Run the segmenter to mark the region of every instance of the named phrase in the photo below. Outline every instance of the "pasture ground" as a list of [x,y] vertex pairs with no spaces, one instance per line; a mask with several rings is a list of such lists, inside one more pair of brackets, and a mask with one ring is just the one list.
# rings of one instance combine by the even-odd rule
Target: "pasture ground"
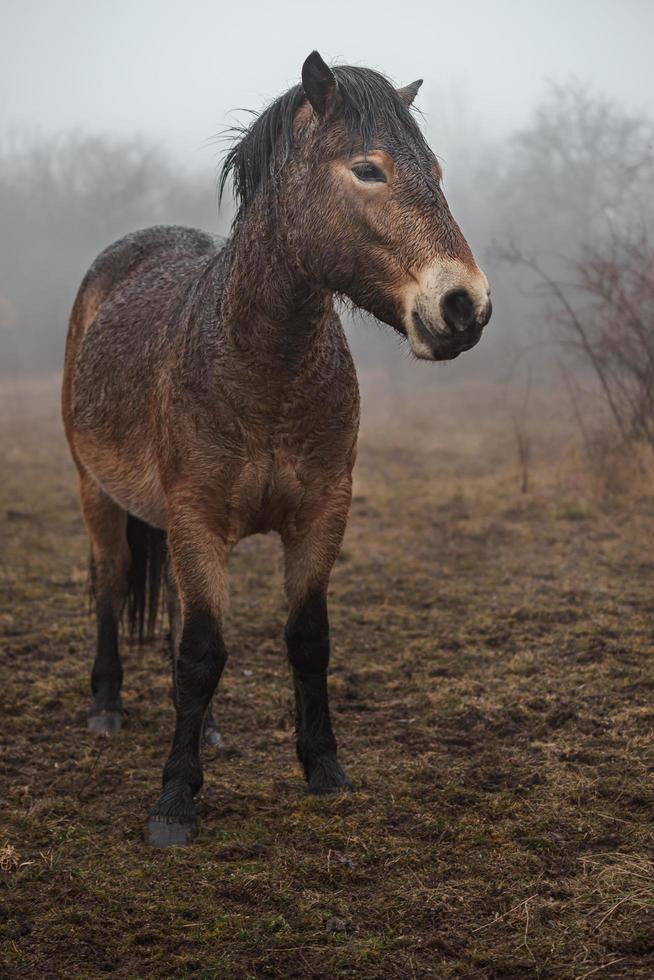
[[199,798],[202,832],[191,848],[154,853],[141,842],[146,812],[156,796],[173,723],[163,642],[123,648],[129,727],[112,739],[84,730],[93,635],[86,599],[86,542],[78,509],[74,476],[59,426],[56,382],[0,387],[0,640],[1,650],[0,865],[0,973],[7,978],[337,978],[516,980],[520,978],[651,978],[654,974],[653,752],[654,490],[642,474],[617,455],[592,472],[572,445],[574,434],[550,400],[533,409],[531,487],[522,494],[511,422],[493,392],[447,382],[420,396],[366,401],[351,523],[331,591],[333,713],[343,761],[357,789],[350,795],[318,800],[305,795],[293,752],[290,683],[281,642],[284,618],[278,542],[272,537],[249,539],[234,554],[227,636],[231,655],[218,704],[226,748],[206,756],[205,786]]

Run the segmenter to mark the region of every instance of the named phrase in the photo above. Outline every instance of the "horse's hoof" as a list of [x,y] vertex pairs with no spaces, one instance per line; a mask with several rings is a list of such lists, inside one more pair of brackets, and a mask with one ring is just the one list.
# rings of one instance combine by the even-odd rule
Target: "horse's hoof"
[[151,816],[148,821],[145,837],[146,843],[153,847],[164,848],[174,846],[184,846],[194,839],[198,833],[198,824],[197,820],[184,821],[173,818]]
[[312,795],[326,795],[353,791],[353,786],[350,780],[335,759],[329,757],[318,760],[308,780],[307,790]]
[[124,716],[123,712],[119,710],[91,709],[88,715],[88,730],[97,733],[113,733],[121,730],[124,720]]
[[204,745],[208,747],[222,749],[225,745],[224,740],[217,728],[206,728],[203,737]]
[[310,782],[307,788],[308,793],[312,795],[322,796],[339,794],[352,792],[354,788],[352,783],[346,776],[343,781],[339,783],[329,783],[331,784],[320,783],[314,784]]

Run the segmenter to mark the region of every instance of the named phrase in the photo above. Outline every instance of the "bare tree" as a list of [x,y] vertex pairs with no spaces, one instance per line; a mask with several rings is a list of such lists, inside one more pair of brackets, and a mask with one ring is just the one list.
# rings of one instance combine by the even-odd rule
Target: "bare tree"
[[0,371],[37,370],[60,365],[67,317],[80,278],[93,257],[112,240],[136,228],[161,222],[215,225],[217,212],[215,194],[209,178],[204,184],[176,170],[160,148],[141,139],[120,140],[88,135],[70,134],[62,137],[18,139],[0,146],[0,318]]
[[[511,166],[516,222],[523,225],[521,238],[509,235],[496,254],[515,268],[530,274],[536,295],[557,340],[593,378],[622,441],[639,440],[654,446],[654,211],[650,190],[654,184],[654,129],[648,120],[626,114],[607,102],[591,98],[586,91],[574,85],[569,89],[555,89],[551,100],[538,112],[533,128],[519,137],[517,154]],[[548,215],[546,201],[551,203],[552,215]]]
[[504,257],[515,265],[529,270],[534,274],[546,297],[548,319],[555,329],[557,338],[593,375],[618,432],[624,441],[639,440],[654,446],[654,249],[649,238],[643,234],[634,240],[617,232],[593,248],[586,248],[579,260],[573,263],[568,281],[557,280],[541,263],[514,247],[505,249]]
[[527,252],[547,258],[550,265],[557,257],[565,266],[591,243],[604,237],[608,230],[640,227],[644,215],[651,215],[654,174],[654,132],[651,120],[627,112],[609,100],[597,96],[578,83],[553,85],[548,97],[536,111],[532,125],[512,136],[505,148],[504,161],[497,191],[498,214],[502,217],[501,236],[518,241]]

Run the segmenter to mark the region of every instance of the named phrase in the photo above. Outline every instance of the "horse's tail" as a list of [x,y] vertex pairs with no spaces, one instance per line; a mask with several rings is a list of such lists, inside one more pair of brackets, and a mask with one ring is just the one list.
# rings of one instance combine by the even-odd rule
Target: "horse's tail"
[[128,575],[128,587],[126,609],[127,623],[131,637],[137,636],[140,641],[152,638],[155,632],[160,608],[161,587],[165,579],[167,560],[166,533],[129,514],[127,525],[127,538],[131,554],[131,562]]

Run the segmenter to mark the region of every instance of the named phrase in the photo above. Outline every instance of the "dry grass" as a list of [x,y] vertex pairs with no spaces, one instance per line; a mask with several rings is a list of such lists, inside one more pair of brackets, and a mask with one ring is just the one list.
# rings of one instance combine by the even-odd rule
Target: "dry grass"
[[654,499],[641,470],[607,489],[572,447],[565,421],[533,406],[531,491],[522,495],[511,425],[490,394],[450,388],[380,410],[368,398],[350,529],[332,582],[333,704],[342,757],[358,789],[350,796],[318,801],[305,795],[293,754],[289,680],[280,642],[284,616],[277,542],[272,537],[246,540],[234,556],[228,639],[232,654],[219,703],[227,749],[207,759],[201,835],[190,849],[154,854],[141,841],[144,816],[157,788],[172,726],[162,644],[124,650],[130,727],[112,740],[94,738],[83,726],[93,634],[84,595],[86,550],[72,473],[59,428],[54,384],[0,388],[0,453],[6,462],[0,487],[0,690],[5,746],[0,762],[3,975],[11,977],[400,978],[650,978],[654,973],[652,665]]

